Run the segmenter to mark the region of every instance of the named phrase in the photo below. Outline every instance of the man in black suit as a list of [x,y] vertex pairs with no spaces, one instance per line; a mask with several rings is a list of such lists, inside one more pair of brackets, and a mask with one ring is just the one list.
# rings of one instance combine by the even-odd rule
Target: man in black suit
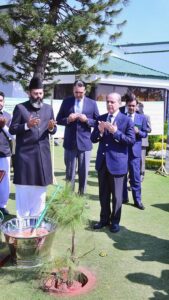
[[79,188],[78,189],[79,194],[81,195],[85,194],[90,160],[92,145],[90,138],[91,136],[91,129],[94,125],[95,121],[99,114],[97,106],[96,101],[93,100],[85,96],[86,91],[84,82],[80,80],[76,80],[74,84],[73,89],[73,96],[64,99],[61,106],[56,119],[58,125],[65,125],[64,141],[63,145],[64,149],[64,156],[66,168],[66,180],[71,183],[73,190],[75,185],[76,166],[78,165]]
[[47,186],[53,183],[52,168],[50,151],[49,134],[55,134],[56,129],[53,111],[51,106],[43,102],[44,91],[43,90],[43,85],[39,77],[33,77],[30,82],[29,87],[29,100],[19,104],[15,107],[11,124],[9,129],[11,134],[16,134],[16,140],[15,164],[14,173],[14,182],[16,189],[16,201],[17,217],[25,217],[38,216],[43,211],[45,204]]
[[10,169],[11,149],[10,144],[12,136],[10,135],[8,131],[11,120],[11,118],[10,114],[5,111],[4,108],[5,101],[4,97],[5,97],[4,93],[0,91],[0,210],[4,215],[8,215],[9,213],[6,207],[9,196],[10,188]]

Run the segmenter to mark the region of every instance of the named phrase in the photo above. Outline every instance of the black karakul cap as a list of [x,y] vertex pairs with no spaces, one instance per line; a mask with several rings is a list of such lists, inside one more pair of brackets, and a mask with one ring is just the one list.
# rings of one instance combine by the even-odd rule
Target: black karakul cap
[[43,85],[41,79],[38,77],[33,77],[30,82],[29,86],[29,90],[34,89],[43,89]]

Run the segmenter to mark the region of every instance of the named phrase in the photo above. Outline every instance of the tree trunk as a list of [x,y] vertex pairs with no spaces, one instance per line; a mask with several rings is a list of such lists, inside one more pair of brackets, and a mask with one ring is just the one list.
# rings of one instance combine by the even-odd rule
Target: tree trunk
[[[37,63],[35,67],[34,74],[34,76],[40,77],[43,82],[45,75],[45,71],[47,64],[50,52],[51,51],[42,45],[40,49],[39,55],[38,55],[37,59]],[[55,26],[57,21],[58,16],[58,12],[61,4],[63,1],[61,0],[55,1],[57,0],[53,0],[50,5],[49,15],[50,17],[48,21],[49,25],[51,25],[50,24]]]
[[36,64],[34,72],[34,76],[40,77],[39,78],[43,81],[44,79],[46,66],[47,64],[49,55],[49,51],[44,49],[44,50],[42,49],[37,58],[37,64]]

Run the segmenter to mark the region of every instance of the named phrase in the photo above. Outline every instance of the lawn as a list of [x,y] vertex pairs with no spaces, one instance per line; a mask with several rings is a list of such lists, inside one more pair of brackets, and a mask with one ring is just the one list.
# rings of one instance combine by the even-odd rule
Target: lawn
[[[89,268],[96,276],[97,280],[96,287],[86,295],[76,297],[76,299],[93,300],[124,300],[169,299],[169,241],[168,237],[169,219],[169,178],[159,175],[147,170],[144,183],[142,187],[143,201],[146,208],[144,211],[139,210],[132,206],[131,192],[129,205],[123,205],[121,224],[121,231],[116,234],[110,233],[108,228],[98,231],[92,231],[92,224],[99,219],[99,213],[100,209],[98,195],[97,175],[94,168],[96,151],[96,146],[93,152],[88,182],[87,197],[90,208],[86,211],[88,215],[90,226],[79,232],[77,239],[77,249],[79,257],[89,250],[93,250],[81,259],[80,264]],[[31,278],[29,271],[25,272],[16,269],[9,264],[0,269],[0,300],[24,300],[53,299],[53,297],[41,291],[38,287],[38,281]],[[59,255],[67,250],[70,245],[70,233],[62,230],[58,229],[52,250],[52,255]],[[63,161],[63,149],[61,145],[55,147],[54,151],[55,157],[55,181],[62,184],[64,183],[65,169]],[[15,215],[14,188],[13,185],[8,206],[11,213]],[[55,187],[51,186],[47,189],[49,198]],[[99,255],[102,250],[108,255],[103,257]],[[2,240],[0,247],[3,247],[3,235]]]

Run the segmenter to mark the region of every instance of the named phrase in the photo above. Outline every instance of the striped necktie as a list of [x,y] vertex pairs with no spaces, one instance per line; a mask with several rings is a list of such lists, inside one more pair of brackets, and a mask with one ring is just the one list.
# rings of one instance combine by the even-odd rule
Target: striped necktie
[[109,123],[113,123],[112,122],[113,115],[111,114],[109,114],[107,120]]

